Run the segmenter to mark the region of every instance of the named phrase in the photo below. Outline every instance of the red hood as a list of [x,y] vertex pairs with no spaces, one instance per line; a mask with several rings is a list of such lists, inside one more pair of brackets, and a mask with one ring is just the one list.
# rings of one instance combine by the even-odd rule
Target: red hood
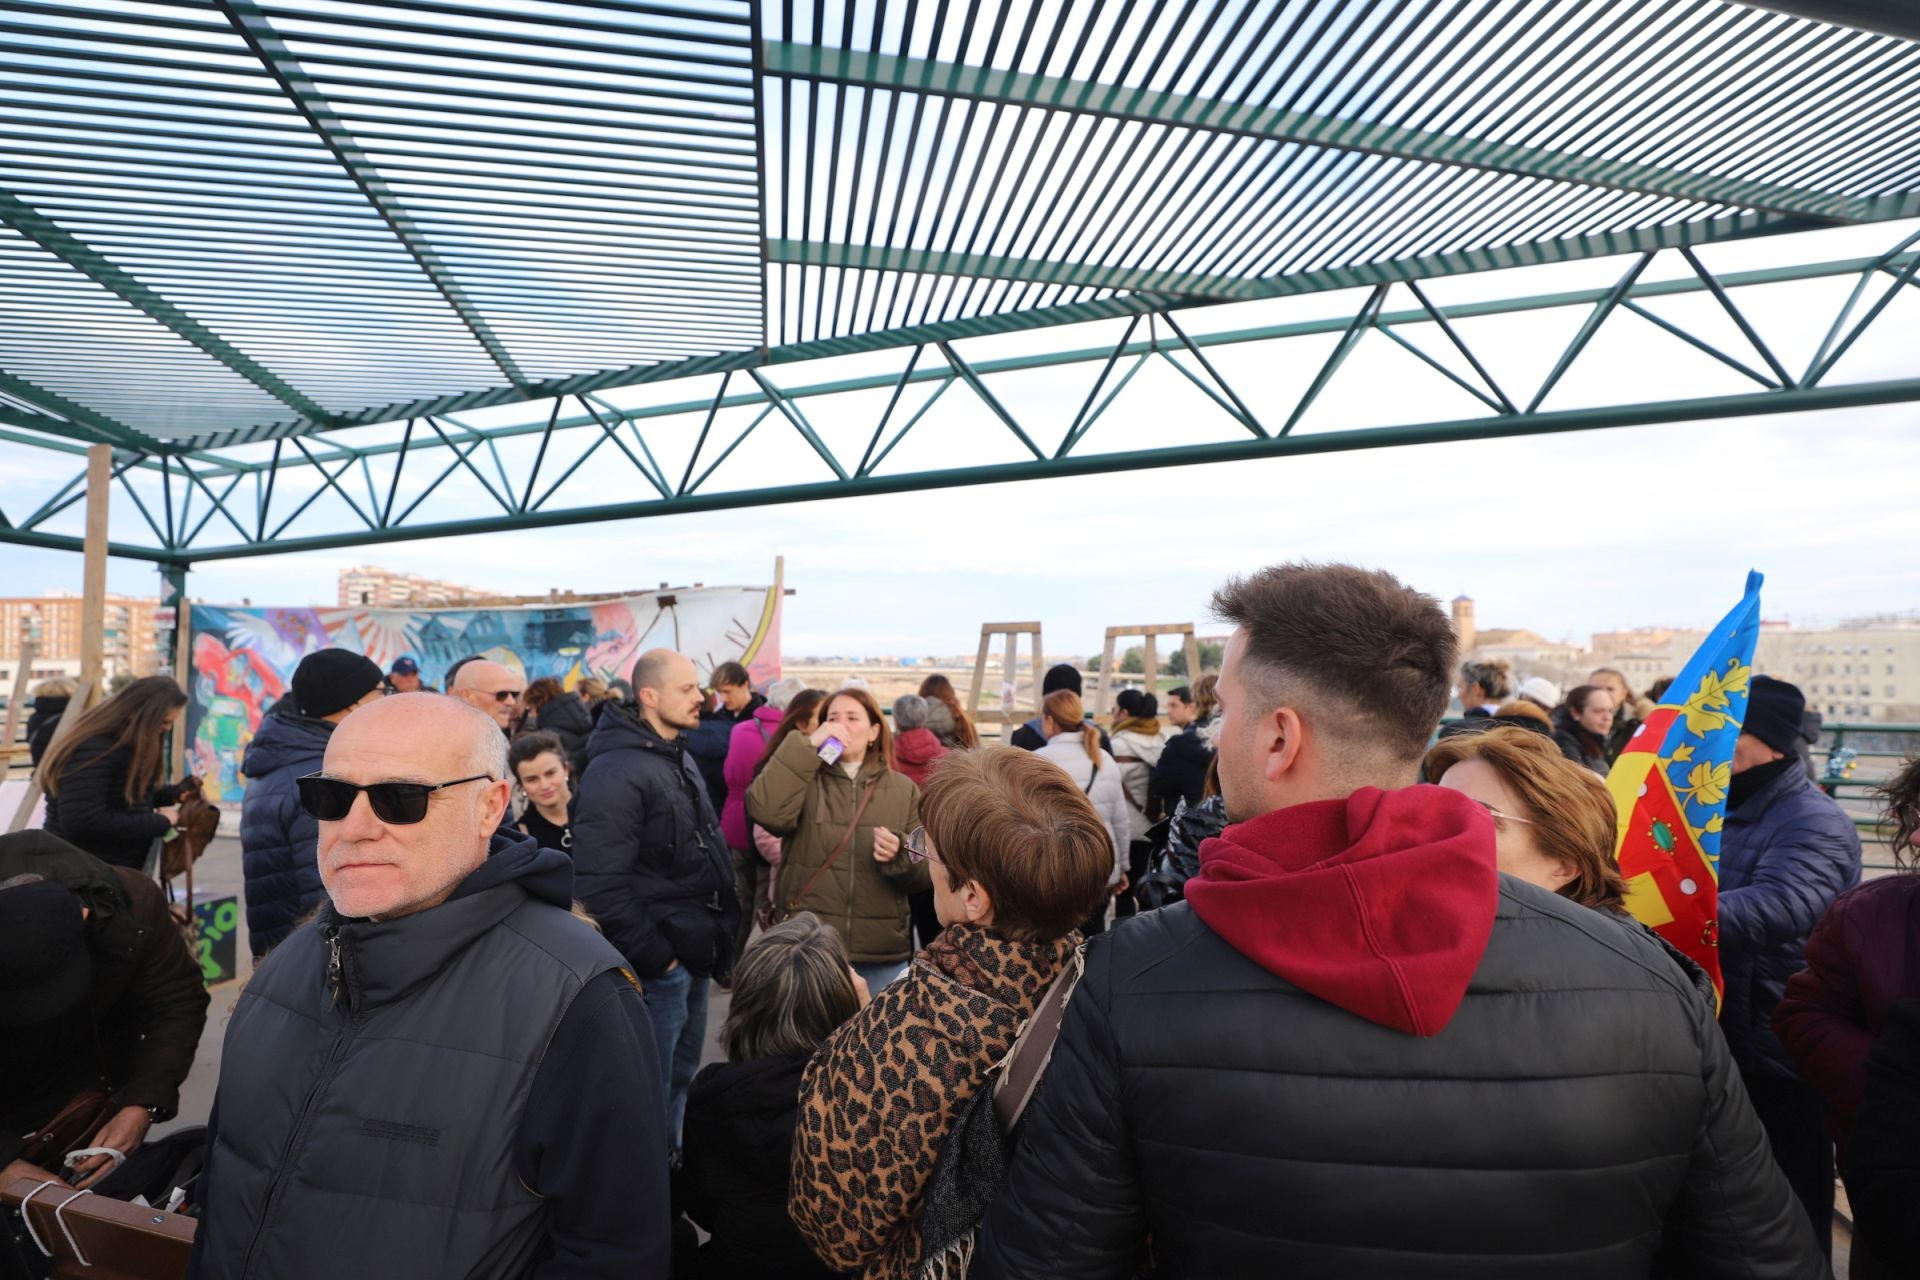
[[941,745],[935,734],[927,728],[915,728],[898,734],[894,740],[894,752],[898,761],[915,766],[925,765],[937,760],[947,754],[947,749]]
[[1296,805],[1232,826],[1200,847],[1200,872],[1185,888],[1195,914],[1238,951],[1281,978],[1358,1016],[1412,1035],[1431,1036],[1443,1030],[1457,1009],[1488,944],[1495,916],[1498,878],[1493,825],[1482,808],[1458,792],[1426,785],[1392,791],[1364,788],[1343,799]]

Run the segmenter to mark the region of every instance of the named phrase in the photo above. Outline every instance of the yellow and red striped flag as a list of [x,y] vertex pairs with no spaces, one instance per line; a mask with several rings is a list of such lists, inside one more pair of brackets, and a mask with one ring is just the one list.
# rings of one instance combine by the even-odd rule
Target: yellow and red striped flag
[[1759,627],[1761,573],[1751,572],[1744,597],[1710,633],[1614,763],[1607,782],[1618,812],[1616,855],[1628,889],[1627,910],[1708,971],[1718,996],[1724,991],[1718,952],[1717,866],[1735,743],[1745,716]]

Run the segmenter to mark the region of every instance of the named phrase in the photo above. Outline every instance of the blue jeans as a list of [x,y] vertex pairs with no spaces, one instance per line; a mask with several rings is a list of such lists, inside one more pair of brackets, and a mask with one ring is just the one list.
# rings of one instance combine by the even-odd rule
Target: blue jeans
[[670,1146],[678,1150],[689,1085],[699,1067],[705,1040],[710,980],[692,976],[682,964],[661,977],[644,982],[644,997],[652,1022],[663,1080]]
[[870,996],[877,996],[887,986],[905,974],[911,961],[870,964],[853,964],[852,968],[867,982]]

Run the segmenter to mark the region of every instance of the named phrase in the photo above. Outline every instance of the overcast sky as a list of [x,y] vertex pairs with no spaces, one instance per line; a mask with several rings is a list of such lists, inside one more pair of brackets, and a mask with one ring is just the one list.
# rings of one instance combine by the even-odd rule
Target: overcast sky
[[[1556,639],[1639,625],[1708,625],[1738,598],[1748,567],[1767,573],[1764,614],[1802,624],[1920,605],[1920,409],[1906,406],[1312,456],[813,503],[195,565],[189,590],[198,598],[266,604],[333,604],[339,569],[368,562],[511,594],[770,581],[774,555],[787,556],[787,654],[971,654],[982,621],[1042,620],[1049,652],[1096,653],[1107,625],[1204,620],[1208,593],[1226,576],[1286,558],[1341,559],[1386,568],[1439,597],[1475,596],[1481,626],[1526,626]],[[1630,315],[1611,320],[1547,407],[1722,393],[1753,386]],[[1465,416],[1473,404],[1377,334],[1364,339],[1301,431]],[[1214,439],[1237,430],[1168,369],[1142,375],[1088,445],[1125,450],[1168,438]],[[1210,355],[1264,417],[1281,420],[1332,344],[1330,338],[1212,349]],[[1535,312],[1480,324],[1472,340],[1517,400],[1540,379],[1584,313]],[[1741,299],[1791,369],[1803,368],[1853,281],[1840,277]],[[905,470],[1001,458],[1011,436],[977,404],[951,394],[900,460]],[[1920,288],[1907,288],[1833,380],[1914,376],[1912,335],[1920,331]],[[1823,234],[1813,248],[1754,244],[1713,246],[1703,255],[1715,271],[1884,250],[1912,225]],[[5,595],[80,588],[80,559],[68,554],[1,546]],[[764,455],[743,449],[720,487],[807,479],[805,446],[775,421]],[[1069,420],[1097,366],[1045,375],[1004,392],[1019,414]],[[65,475],[0,445],[0,505],[11,513]],[[1522,288],[1572,288],[1612,282],[1624,265],[1615,260],[1548,269]],[[1649,305],[1718,339],[1732,328],[1698,295]],[[872,417],[821,408],[815,421],[834,444],[870,432]],[[112,589],[151,594],[156,580],[146,565],[114,562]],[[1511,281],[1436,281],[1442,304],[1512,286]],[[579,485],[610,498],[637,480],[604,474],[613,464],[582,471]],[[1361,294],[1292,300],[1320,316],[1353,309]],[[981,359],[1054,339],[1018,334],[964,355]],[[1238,307],[1188,313],[1219,329],[1251,322]],[[123,502],[113,516],[122,535],[139,525]],[[478,515],[487,499],[448,493]],[[1647,278],[1676,273],[1665,254]],[[805,378],[777,368],[783,386]]]

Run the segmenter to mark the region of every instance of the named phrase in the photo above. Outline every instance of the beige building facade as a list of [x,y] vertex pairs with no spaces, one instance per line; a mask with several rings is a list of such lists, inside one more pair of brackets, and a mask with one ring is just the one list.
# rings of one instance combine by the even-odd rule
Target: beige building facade
[[[54,592],[40,597],[0,598],[0,661],[13,662],[19,658],[23,642],[30,640],[36,645],[37,665],[79,660],[81,654],[83,602],[79,594]],[[127,674],[138,676],[155,674],[161,665],[154,617],[158,599],[110,595],[106,596],[103,661],[108,676]]]
[[491,598],[491,593],[452,583],[399,573],[376,566],[360,566],[340,571],[339,580],[339,606],[343,608],[439,608],[471,603]]

